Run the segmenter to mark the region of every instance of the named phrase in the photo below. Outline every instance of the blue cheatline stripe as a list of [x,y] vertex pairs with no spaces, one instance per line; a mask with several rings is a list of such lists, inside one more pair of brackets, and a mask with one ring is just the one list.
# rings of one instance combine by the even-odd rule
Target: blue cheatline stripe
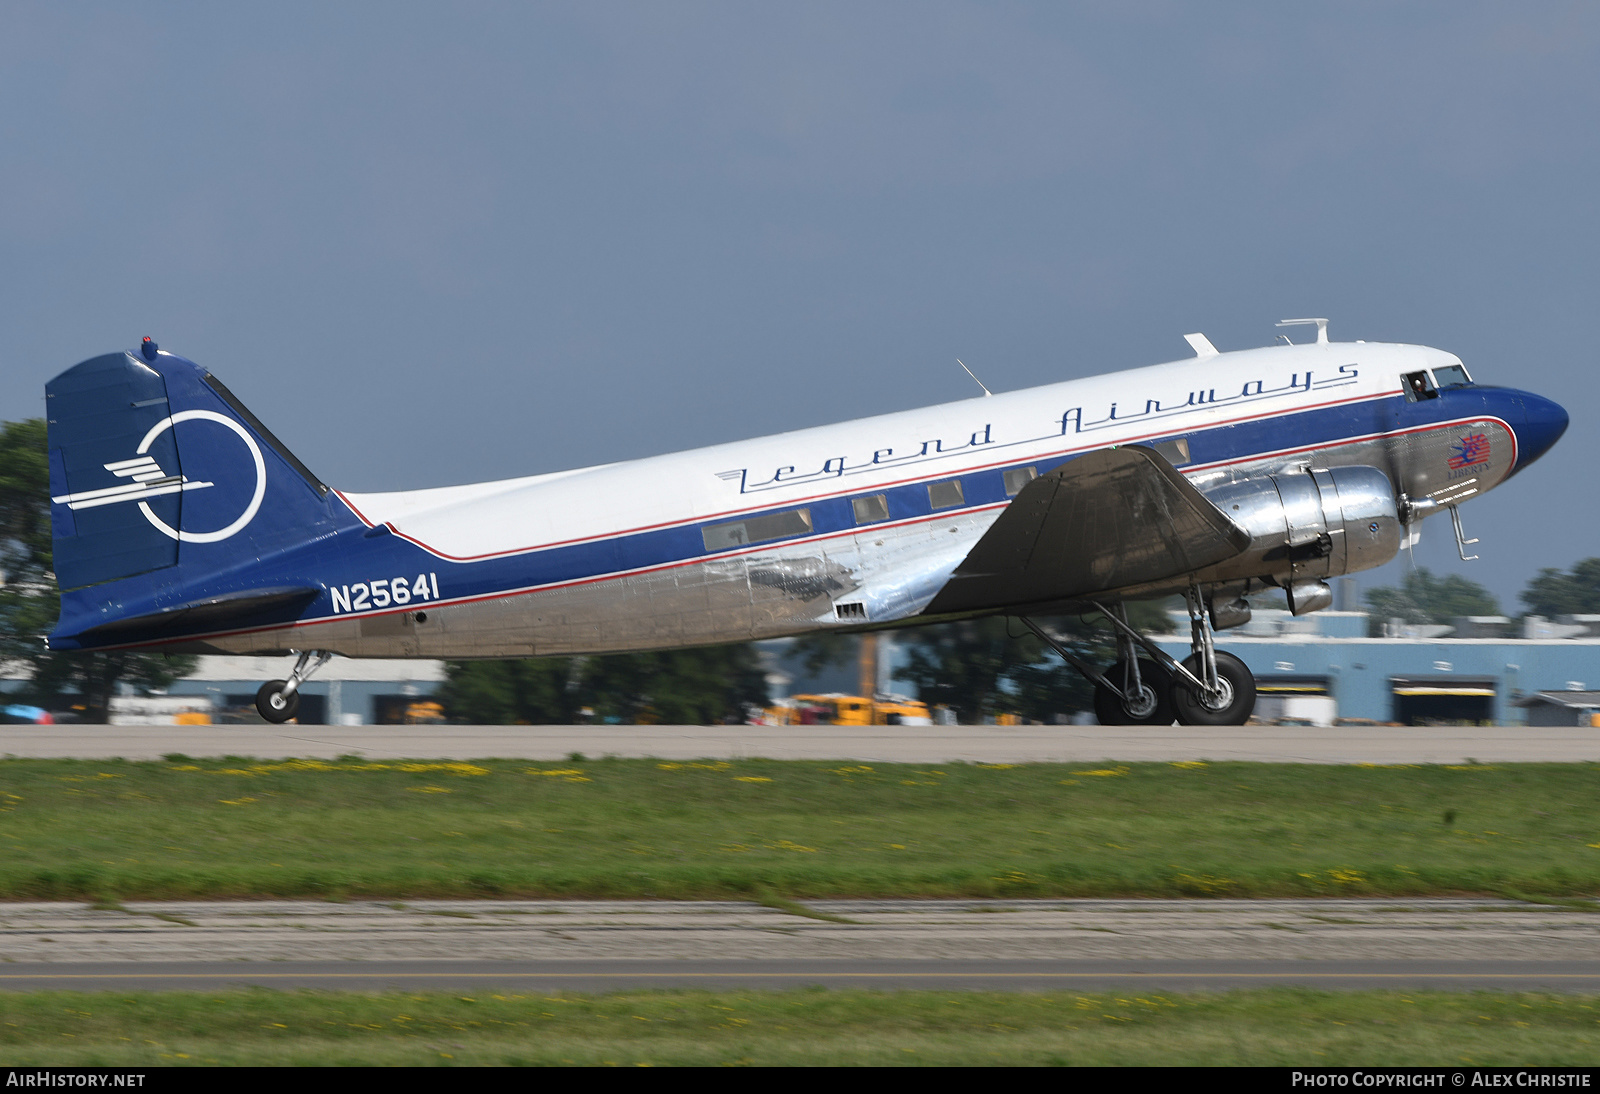
[[[338,587],[379,578],[435,573],[442,604],[507,596],[554,586],[571,585],[828,538],[875,527],[855,524],[851,499],[872,494],[886,494],[891,519],[878,525],[923,521],[973,512],[1005,503],[1004,472],[1031,465],[1042,475],[1084,453],[1025,459],[965,474],[948,472],[892,487],[869,488],[670,527],[623,533],[610,537],[470,561],[449,560],[399,535],[365,537],[365,524],[287,551],[250,568],[249,583],[262,586],[307,583]],[[1398,395],[1139,440],[1151,444],[1179,438],[1187,439],[1192,461],[1180,469],[1249,461],[1273,453],[1338,445],[1384,433],[1487,413],[1488,396],[1499,389],[1465,389],[1485,397],[1408,404]],[[813,532],[722,552],[707,552],[701,532],[707,526],[779,513],[799,507],[811,509]],[[963,505],[934,511],[929,502],[927,483],[960,478],[965,494]],[[302,613],[302,624],[352,615],[333,613],[331,595],[323,594]],[[200,582],[183,586],[186,597],[201,597],[211,591]],[[417,610],[420,602],[355,615]],[[141,615],[130,595],[121,617]],[[85,627],[106,618],[98,611]],[[227,632],[212,628],[187,635]],[[126,635],[117,644],[133,644]]]

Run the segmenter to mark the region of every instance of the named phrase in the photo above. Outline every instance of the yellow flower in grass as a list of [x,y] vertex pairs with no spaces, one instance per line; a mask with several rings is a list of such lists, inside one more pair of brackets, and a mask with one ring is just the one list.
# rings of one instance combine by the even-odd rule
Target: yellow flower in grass
[[440,763],[406,763],[395,765],[398,770],[406,772],[443,772],[460,776],[484,776],[490,774],[489,770],[478,765],[459,762],[444,762]]
[[1174,879],[1179,882],[1181,888],[1208,893],[1224,892],[1230,890],[1234,883],[1228,878],[1205,874],[1197,876],[1186,873],[1181,873]]

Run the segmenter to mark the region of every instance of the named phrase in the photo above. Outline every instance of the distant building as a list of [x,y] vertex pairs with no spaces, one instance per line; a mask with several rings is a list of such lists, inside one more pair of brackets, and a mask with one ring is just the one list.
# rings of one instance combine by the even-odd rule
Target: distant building
[[1452,618],[1452,629],[1449,636],[1456,639],[1477,638],[1502,638],[1507,637],[1513,622],[1509,617],[1498,616],[1460,616]]
[[[301,701],[297,721],[301,724],[402,724],[418,713],[413,705],[424,704],[446,680],[443,661],[362,659],[336,657],[300,689]],[[254,704],[257,691],[266,680],[287,678],[296,658],[223,655],[198,657],[195,671],[149,698],[140,698],[124,683],[123,694],[112,699],[110,714],[113,724],[171,723],[185,713],[205,713],[215,722],[260,722]],[[29,669],[25,663],[0,663],[0,695],[26,688]],[[183,703],[189,697],[206,700],[201,703]]]
[[1517,705],[1527,710],[1527,724],[1531,726],[1600,726],[1600,691],[1582,690],[1542,691],[1517,701]]
[[[432,695],[446,679],[443,661],[366,659],[338,657],[330,661],[300,689],[301,701],[297,719],[300,724],[402,724],[411,706]],[[257,689],[268,679],[286,679],[295,662],[292,656],[280,658],[231,655],[201,656],[195,671],[167,688],[168,696],[210,696],[215,720],[258,721],[254,705]]]
[[[1488,630],[1511,631],[1512,621],[1503,617],[1467,617],[1431,631],[1468,632],[1474,637],[1404,634],[1367,639],[1367,613],[1328,611],[1295,618],[1283,610],[1262,610],[1246,625],[1216,634],[1217,647],[1243,659],[1256,676],[1260,696],[1256,716],[1269,721],[1312,721],[1320,725],[1335,719],[1414,724],[1461,722],[1552,724],[1590,724],[1574,697],[1598,694],[1582,690],[1590,683],[1600,684],[1600,617],[1566,616],[1559,623],[1524,621],[1524,639],[1479,635]],[[1165,651],[1180,659],[1189,654],[1187,615],[1180,611],[1173,613],[1176,634],[1154,638]],[[1580,720],[1562,722],[1534,720],[1569,716]],[[1562,699],[1537,701],[1531,697],[1552,695]]]

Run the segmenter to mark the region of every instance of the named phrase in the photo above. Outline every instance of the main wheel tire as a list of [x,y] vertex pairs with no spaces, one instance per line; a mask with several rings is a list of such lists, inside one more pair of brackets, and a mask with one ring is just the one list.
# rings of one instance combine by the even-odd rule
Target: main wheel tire
[[[1171,703],[1179,722],[1188,725],[1243,725],[1252,714],[1256,700],[1256,688],[1253,675],[1246,664],[1236,656],[1219,651],[1215,654],[1221,694],[1216,699],[1208,701],[1185,677],[1174,675],[1171,680]],[[1197,676],[1203,676],[1199,655],[1192,655],[1181,663]]]
[[268,723],[279,724],[294,718],[297,712],[300,699],[298,690],[285,697],[282,690],[288,683],[283,680],[272,680],[263,684],[257,693],[255,702],[258,712]]
[[[1094,691],[1094,707],[1100,725],[1170,725],[1175,719],[1169,696],[1171,689],[1169,674],[1152,660],[1140,657],[1137,662],[1141,681],[1141,695],[1131,705],[1115,692],[1097,685]],[[1118,660],[1106,674],[1107,679],[1121,686],[1126,664]]]

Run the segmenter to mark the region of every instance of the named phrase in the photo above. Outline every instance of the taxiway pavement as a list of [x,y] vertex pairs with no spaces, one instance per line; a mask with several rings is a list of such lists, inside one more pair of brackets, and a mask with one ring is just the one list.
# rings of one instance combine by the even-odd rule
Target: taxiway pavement
[[1600,991],[1600,911],[1502,900],[1093,900],[817,901],[804,906],[810,915],[739,902],[501,901],[321,902],[131,902],[115,909],[57,902],[0,905],[0,990],[216,989],[233,985],[353,989],[406,988],[594,991],[643,986],[777,987],[801,985],[1041,990],[1137,985],[1150,990],[1194,990],[1284,984],[1337,988],[1378,987]]

